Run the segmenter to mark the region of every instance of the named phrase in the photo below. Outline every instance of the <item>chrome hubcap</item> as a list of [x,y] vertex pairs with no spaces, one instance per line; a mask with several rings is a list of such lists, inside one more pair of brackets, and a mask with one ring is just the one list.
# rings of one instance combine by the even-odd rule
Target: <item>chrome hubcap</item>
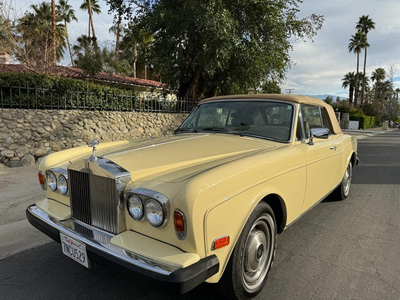
[[243,265],[242,263],[243,273],[242,280],[247,291],[250,292],[259,287],[262,283],[268,271],[272,260],[274,248],[274,231],[275,233],[273,218],[268,215],[262,215],[256,220],[251,229],[247,238],[244,250]]
[[344,193],[346,197],[347,196],[348,196],[350,188],[351,180],[351,175],[350,166],[348,166],[345,173],[343,180]]

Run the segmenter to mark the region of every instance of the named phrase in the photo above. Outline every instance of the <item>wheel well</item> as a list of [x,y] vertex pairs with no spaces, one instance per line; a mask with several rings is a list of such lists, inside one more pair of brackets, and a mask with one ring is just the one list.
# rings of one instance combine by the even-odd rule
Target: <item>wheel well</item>
[[354,169],[357,164],[357,162],[356,159],[357,161],[356,155],[357,154],[353,153],[351,158],[352,168]]
[[262,199],[262,201],[268,204],[272,209],[274,213],[277,225],[277,232],[280,233],[283,231],[286,225],[286,207],[282,198],[275,194],[270,194]]

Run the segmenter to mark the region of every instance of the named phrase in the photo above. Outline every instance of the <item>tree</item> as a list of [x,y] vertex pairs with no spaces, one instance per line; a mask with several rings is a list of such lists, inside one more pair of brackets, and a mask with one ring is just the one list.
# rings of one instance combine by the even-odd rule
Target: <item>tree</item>
[[92,77],[94,76],[103,70],[103,62],[99,48],[94,45],[93,39],[85,35],[81,35],[83,36],[78,37],[77,42],[73,47],[74,53],[77,58],[75,61],[76,66],[84,71],[85,74]]
[[325,99],[323,99],[324,103],[325,101],[326,103],[331,105],[333,102],[333,96],[328,95]]
[[69,40],[68,29],[67,24],[73,21],[78,21],[78,20],[75,15],[75,11],[72,7],[72,6],[68,4],[68,0],[59,0],[59,2],[57,6],[57,12],[60,18],[64,23],[65,29],[65,34],[71,61],[71,65],[74,66],[74,64],[71,47]]
[[[369,17],[369,15],[364,15],[360,17],[356,27],[357,30],[364,33],[367,40],[367,38],[368,32],[373,29],[375,29],[375,23]],[[366,74],[366,70],[367,52],[367,48],[369,47],[369,43],[364,49],[364,67],[363,71],[364,75]],[[361,95],[361,106],[363,106],[365,89],[363,87]],[[365,83],[364,81],[364,85],[365,87]],[[365,77],[362,78],[365,79]]]
[[355,90],[354,107],[358,106],[357,105],[358,95],[358,85],[359,65],[359,56],[361,52],[361,50],[367,47],[369,47],[365,34],[361,32],[357,32],[356,34],[351,36],[350,43],[348,44],[348,48],[349,52],[354,52],[357,56],[357,66],[356,77]]
[[386,77],[386,73],[384,69],[382,68],[376,68],[372,73],[371,78],[372,82],[375,82],[374,91],[375,89],[374,98],[374,102],[377,102],[378,100],[378,90],[381,83],[385,78]]
[[342,82],[342,87],[346,89],[347,88],[349,88],[349,103],[351,106],[353,102],[354,88],[355,90],[356,81],[356,77],[354,72],[349,72],[343,77]]
[[124,14],[128,14],[127,8],[128,9],[123,0],[106,0],[107,4],[110,5],[109,12],[110,13],[114,13],[114,25],[112,28],[112,32],[114,32],[116,36],[115,51],[115,58],[118,62],[119,59],[120,43],[122,27],[122,19]]
[[277,83],[276,81],[270,80],[271,81],[267,81],[262,84],[261,89],[262,93],[277,94],[281,94],[281,89]]
[[92,38],[94,47],[97,47],[97,38],[95,32],[93,18],[93,13],[100,14],[101,12],[100,6],[98,2],[98,0],[84,0],[84,1],[79,8],[85,11],[88,11],[89,18],[88,31],[88,35],[89,39],[90,37]]
[[[13,25],[11,20],[6,17],[3,16],[3,14],[0,14],[0,52],[2,53],[6,53],[13,54],[15,49],[16,49],[16,44],[15,33],[14,31],[15,29]],[[0,8],[2,8],[1,5],[0,3]]]
[[[31,5],[32,12],[27,12],[23,17],[18,20],[17,29],[18,33],[20,36],[20,46],[22,50],[16,55],[18,60],[29,68],[47,73],[49,69],[53,64],[53,38],[51,4],[44,2],[37,5]],[[65,28],[63,24],[59,23],[61,21],[57,16],[56,20],[57,22],[55,31],[56,35],[56,61],[62,59],[66,45]]]
[[[315,14],[303,19],[297,17],[299,0],[259,1],[223,0],[219,1],[207,0],[203,1],[191,0],[159,0],[139,6],[141,10],[133,21],[135,26],[147,31],[155,39],[151,45],[151,62],[157,71],[161,73],[164,81],[177,90],[179,97],[187,97],[197,99],[207,96],[221,94],[246,93],[252,90],[258,90],[264,81],[273,80],[278,82],[284,78],[285,74],[291,63],[289,53],[292,48],[289,38],[294,37],[301,39],[312,38],[322,26],[323,17]],[[176,8],[180,8],[178,14]]]

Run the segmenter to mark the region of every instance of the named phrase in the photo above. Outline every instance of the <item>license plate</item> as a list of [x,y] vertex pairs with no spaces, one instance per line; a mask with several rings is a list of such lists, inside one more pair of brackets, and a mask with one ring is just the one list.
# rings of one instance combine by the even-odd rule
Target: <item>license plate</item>
[[89,268],[89,261],[87,255],[86,249],[86,245],[85,244],[70,237],[62,233],[60,233],[60,237],[61,241],[62,251],[64,254],[87,268]]

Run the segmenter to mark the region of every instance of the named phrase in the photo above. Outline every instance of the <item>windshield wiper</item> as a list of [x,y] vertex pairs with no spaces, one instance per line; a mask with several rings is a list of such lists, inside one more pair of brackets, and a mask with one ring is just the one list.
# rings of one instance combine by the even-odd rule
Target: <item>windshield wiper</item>
[[231,131],[227,129],[222,127],[206,127],[208,128],[203,128],[200,130],[207,131],[222,132],[229,132]]
[[192,132],[197,133],[197,130],[192,128],[179,128],[175,130],[174,133],[185,133]]
[[202,131],[210,131],[223,133],[232,134],[236,134],[242,136],[243,136],[243,133],[239,131],[234,131],[221,127],[210,127],[208,128],[203,128]]

